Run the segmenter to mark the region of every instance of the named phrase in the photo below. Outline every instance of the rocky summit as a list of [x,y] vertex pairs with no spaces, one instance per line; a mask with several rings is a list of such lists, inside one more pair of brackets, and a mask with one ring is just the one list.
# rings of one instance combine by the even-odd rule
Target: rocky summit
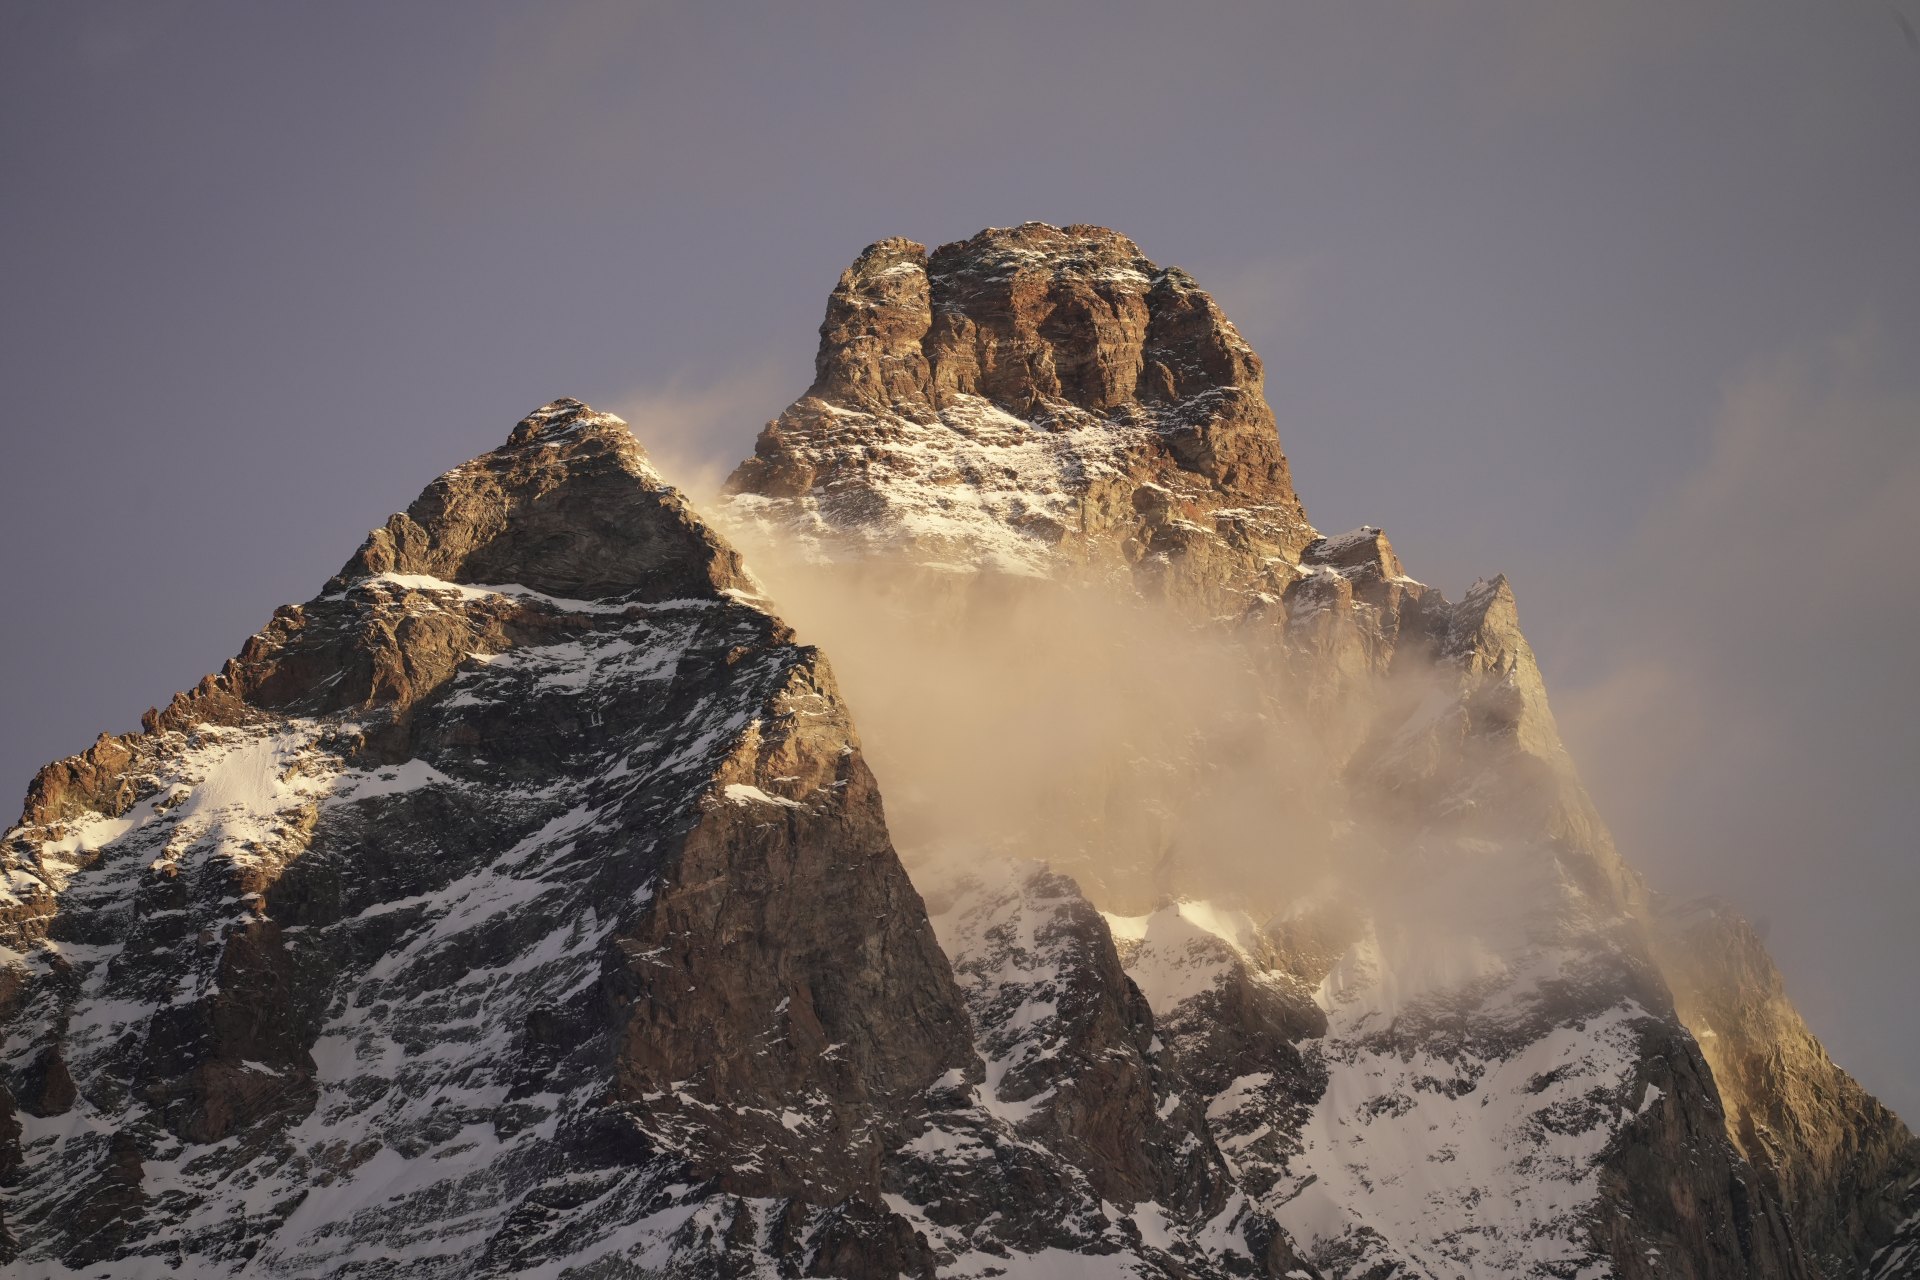
[[[901,239],[870,246],[832,289],[812,386],[768,426],[704,518],[655,471],[627,424],[570,399],[546,404],[374,532],[312,600],[280,609],[215,676],[33,779],[20,822],[0,839],[0,1261],[19,1277],[885,1277],[1655,1280],[1891,1280],[1920,1274],[1920,1145],[1823,1052],[1754,933],[1727,904],[1666,900],[1617,851],[1561,743],[1512,584],[1495,576],[1453,601],[1413,577],[1378,527],[1324,537],[1297,498],[1255,355],[1200,286],[1105,228],[1028,224],[933,250]],[[1059,750],[1021,712],[1063,686],[1091,732]],[[816,618],[798,633],[778,612],[789,595]]]
[[901,239],[874,244],[842,275],[829,301],[812,388],[765,431],[728,483],[735,519],[762,517],[830,558],[879,557],[1041,575],[1068,563],[1130,574],[1155,593],[1208,600],[1257,582],[1281,589],[1269,566],[1292,559],[1311,538],[1260,382],[1262,364],[1208,295],[1183,272],[1154,266],[1129,240],[1103,228],[1026,225],[936,249]]

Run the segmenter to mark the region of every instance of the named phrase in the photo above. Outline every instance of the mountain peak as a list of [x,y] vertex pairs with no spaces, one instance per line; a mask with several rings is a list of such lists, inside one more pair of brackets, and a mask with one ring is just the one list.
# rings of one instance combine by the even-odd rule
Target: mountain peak
[[[827,302],[813,384],[762,435],[728,482],[734,512],[805,542],[826,535],[855,550],[908,545],[927,562],[1045,575],[1065,560],[1165,577],[1195,538],[1216,542],[1239,590],[1317,536],[1305,520],[1262,386],[1262,363],[1213,300],[1184,272],[1148,260],[1131,239],[1105,227],[1028,222],[928,250],[900,237],[870,244],[840,277]],[[1214,592],[1212,586],[1168,580],[1158,590]]]
[[507,441],[507,447],[523,446],[534,442],[547,442],[560,435],[571,434],[588,427],[612,427],[626,430],[626,423],[613,415],[599,413],[583,402],[570,397],[559,397],[534,410],[516,424]]
[[869,245],[841,277],[828,304],[811,396],[849,408],[896,409],[918,418],[973,395],[1017,415],[1051,417],[1074,410],[1106,414],[1129,404],[1172,404],[1206,390],[1237,389],[1258,398],[1261,363],[1216,305],[1184,272],[1155,265],[1129,238],[1104,227],[1030,222],[1011,228],[993,228],[931,251],[912,239],[890,238]]
[[1159,272],[1130,238],[1107,227],[1075,223],[1062,228],[1041,221],[1029,221],[1013,227],[986,228],[966,240],[940,246],[933,255],[941,263],[951,267],[993,265],[1007,270],[1040,262],[1056,273],[1094,274],[1103,270],[1128,269],[1150,276]]
[[623,420],[564,397],[531,412],[515,426],[504,446],[450,470],[430,484],[410,507],[373,532],[328,588],[339,591],[359,579],[385,574],[421,575],[466,584],[510,583],[555,596],[586,599],[629,598],[648,601],[685,597],[707,598],[749,584],[737,553],[694,514],[682,496],[658,475]]
[[[489,626],[521,627],[526,615],[616,615],[634,606],[680,601],[716,601],[754,586],[739,556],[652,467],[624,421],[568,397],[550,402],[519,420],[506,444],[441,474],[407,509],[373,532],[314,601],[282,607],[224,668],[142,717],[145,732],[186,730],[202,724],[250,724],[264,715],[333,713],[345,707],[409,706],[437,691],[474,649],[504,643],[484,627],[475,636],[425,623],[428,615],[487,617]],[[42,826],[90,809],[112,810],[125,799],[120,773],[128,766],[131,738],[104,736],[86,751],[43,767],[29,786],[22,823]]]

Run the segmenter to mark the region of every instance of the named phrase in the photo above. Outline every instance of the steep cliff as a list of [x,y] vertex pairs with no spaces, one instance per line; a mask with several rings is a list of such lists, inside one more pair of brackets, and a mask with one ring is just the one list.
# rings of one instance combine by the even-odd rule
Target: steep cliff
[[763,518],[784,537],[806,540],[824,557],[900,556],[934,567],[1042,575],[1065,563],[1132,578],[1143,590],[1219,608],[1236,607],[1250,590],[1283,588],[1268,566],[1292,558],[1310,536],[1260,384],[1260,362],[1211,299],[1184,273],[1155,266],[1127,239],[1103,228],[1028,224],[936,249],[898,238],[873,245],[842,275],[830,298],[812,388],[768,428],[728,483],[736,519]]
[[1814,1260],[1829,1277],[1865,1274],[1915,1208],[1907,1203],[1920,1176],[1920,1146],[1902,1123],[1831,1060],[1786,995],[1783,981],[1754,930],[1724,902],[1704,900],[1681,904],[1661,903],[1654,917],[1655,945],[1683,1018],[1696,1037],[1726,1105],[1727,1128],[1772,1195],[1787,1209]]

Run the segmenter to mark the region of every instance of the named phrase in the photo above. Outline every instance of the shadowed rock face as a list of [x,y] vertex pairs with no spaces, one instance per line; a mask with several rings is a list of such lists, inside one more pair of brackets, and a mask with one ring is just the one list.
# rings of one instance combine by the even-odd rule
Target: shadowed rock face
[[995,1098],[1023,1115],[1022,1131],[1070,1148],[1101,1198],[1119,1203],[1155,1202],[1188,1217],[1210,1218],[1222,1209],[1232,1187],[1193,1102],[1176,1094],[1178,1082],[1154,1048],[1155,1024],[1148,1002],[1126,978],[1108,927],[1072,881],[1044,868],[989,867],[933,890],[934,922],[966,993]]

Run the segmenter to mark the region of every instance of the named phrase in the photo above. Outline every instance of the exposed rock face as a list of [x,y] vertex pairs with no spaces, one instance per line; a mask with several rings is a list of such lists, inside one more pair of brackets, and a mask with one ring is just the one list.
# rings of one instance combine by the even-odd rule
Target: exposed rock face
[[1654,918],[1654,939],[1682,1017],[1694,1034],[1725,1100],[1727,1129],[1768,1190],[1790,1213],[1813,1261],[1828,1276],[1870,1275],[1877,1256],[1890,1248],[1897,1227],[1920,1207],[1909,1203],[1920,1175],[1920,1144],[1899,1120],[1833,1063],[1785,994],[1783,982],[1754,930],[1724,903],[1706,900],[1680,905],[1662,904]]
[[988,864],[937,881],[930,890],[933,919],[971,1010],[986,1073],[975,1104],[999,1126],[998,1133],[958,1112],[914,1147],[926,1160],[897,1186],[902,1201],[955,1256],[980,1258],[979,1221],[1017,1249],[1046,1257],[1049,1250],[1112,1259],[1100,1275],[1314,1276],[1274,1221],[1235,1191],[1194,1093],[1185,1087],[1183,1060],[1157,1035],[1149,1004],[1127,978],[1106,923],[1072,881],[1034,864]]
[[934,923],[970,1003],[993,1099],[1032,1131],[1057,1136],[1099,1196],[1115,1203],[1155,1202],[1189,1215],[1213,1216],[1224,1205],[1229,1187],[1199,1112],[1172,1092],[1175,1082],[1155,1059],[1153,1015],[1144,997],[1127,979],[1106,924],[1072,881],[1037,867],[987,870],[987,878],[968,877],[933,898]]
[[812,388],[767,429],[728,483],[734,515],[814,544],[823,555],[906,554],[917,563],[1031,575],[1071,563],[1129,577],[1150,592],[1237,611],[1255,590],[1282,591],[1271,563],[1291,560],[1310,536],[1260,383],[1261,363],[1212,301],[1184,272],[1155,266],[1127,239],[1104,228],[1027,224],[935,250],[899,238],[874,245],[842,276],[830,299]]

